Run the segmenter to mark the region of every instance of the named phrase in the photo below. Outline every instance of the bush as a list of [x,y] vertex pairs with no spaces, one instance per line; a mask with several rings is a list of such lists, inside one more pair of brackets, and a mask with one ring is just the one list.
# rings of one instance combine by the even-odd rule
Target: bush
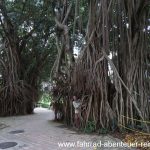
[[95,131],[96,129],[96,123],[93,121],[88,121],[84,130],[85,133],[91,133]]
[[40,106],[41,107],[45,108],[49,108],[50,107],[51,99],[50,95],[46,93],[43,93],[38,103]]
[[50,107],[49,104],[43,103],[41,103],[41,107],[44,108],[49,108]]
[[105,128],[100,128],[102,129],[99,129],[98,133],[101,134],[108,134],[109,130]]

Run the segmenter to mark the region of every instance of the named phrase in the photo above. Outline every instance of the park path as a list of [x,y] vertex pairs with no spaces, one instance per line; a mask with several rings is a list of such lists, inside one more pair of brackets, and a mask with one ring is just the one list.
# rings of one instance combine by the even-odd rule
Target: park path
[[[1,143],[6,142],[16,142],[17,144],[16,146],[9,148],[5,149],[8,150],[101,150],[99,149],[106,150],[123,150],[123,148],[103,148],[100,146],[100,148],[94,148],[89,146],[89,143],[94,142],[99,142],[99,146],[102,142],[110,141],[111,142],[119,142],[121,141],[110,136],[86,135],[88,134],[79,134],[74,131],[68,129],[63,125],[59,123],[52,121],[54,117],[53,111],[42,108],[36,108],[34,114],[32,115],[22,116],[12,117],[0,118],[0,123],[4,123],[7,127],[0,130],[0,150],[1,148]],[[72,143],[71,147],[59,147],[58,143],[60,142],[66,142],[71,144]],[[17,133],[17,131],[19,132],[21,133]]]

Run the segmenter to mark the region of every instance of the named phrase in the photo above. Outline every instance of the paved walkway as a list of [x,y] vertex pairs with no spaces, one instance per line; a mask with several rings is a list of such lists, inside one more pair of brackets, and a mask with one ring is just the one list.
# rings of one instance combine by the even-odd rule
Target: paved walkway
[[[102,136],[92,135],[78,134],[75,132],[68,129],[63,125],[52,121],[54,116],[53,112],[49,110],[41,108],[36,108],[35,110],[35,114],[31,115],[15,117],[12,117],[0,118],[0,123],[2,123],[9,126],[0,130],[0,143],[5,142],[16,142],[17,144],[16,146],[11,148],[7,148],[7,150],[101,150],[99,149],[106,150],[111,150],[109,149],[118,150],[123,150],[123,148],[102,148],[103,147],[103,143],[108,141],[116,143],[121,141],[110,136]],[[89,145],[93,142],[98,142],[100,147],[100,148],[94,148]],[[58,144],[63,144],[72,144],[69,149],[63,145],[60,148]],[[17,131],[15,130],[21,130],[19,131],[23,133],[16,133]],[[65,142],[67,143],[62,143]]]

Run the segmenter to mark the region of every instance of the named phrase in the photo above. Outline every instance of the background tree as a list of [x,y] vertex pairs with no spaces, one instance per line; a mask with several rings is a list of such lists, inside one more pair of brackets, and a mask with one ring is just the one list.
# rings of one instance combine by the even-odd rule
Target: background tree
[[[47,76],[47,72],[42,70],[51,66],[55,57],[55,45],[53,44],[54,36],[54,32],[53,28],[54,22],[51,17],[51,11],[50,6],[45,3],[45,1],[27,1],[29,0],[22,1],[16,0],[12,1],[8,1],[0,0],[0,10],[1,12],[0,17],[1,25],[0,30],[1,36],[0,38],[1,42],[0,65],[1,70],[0,71],[1,79],[0,88],[1,86],[0,95],[0,104],[1,108],[0,111],[0,115],[16,115],[21,114],[32,113],[34,103],[38,100],[38,96],[39,84],[41,80],[41,76]],[[46,65],[49,64],[49,66]]]

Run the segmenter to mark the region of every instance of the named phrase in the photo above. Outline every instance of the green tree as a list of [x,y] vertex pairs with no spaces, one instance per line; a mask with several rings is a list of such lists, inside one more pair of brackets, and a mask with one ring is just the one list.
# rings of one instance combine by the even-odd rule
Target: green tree
[[[56,50],[54,43],[55,36],[54,31],[54,23],[53,19],[51,15],[51,7],[44,1],[38,0],[40,1],[34,0],[31,1],[27,0],[20,1],[18,0],[9,1],[11,0],[3,1],[5,0],[0,0],[0,12],[1,10],[0,19],[1,23],[0,30],[0,42],[1,46],[0,61],[0,74],[1,78],[0,87],[0,107],[1,105],[0,115],[15,115],[21,114],[32,113],[34,103],[38,100],[38,96],[39,84],[41,80],[41,77],[48,78],[48,69],[50,73],[51,65],[54,61]],[[48,68],[46,71],[42,70]]]

